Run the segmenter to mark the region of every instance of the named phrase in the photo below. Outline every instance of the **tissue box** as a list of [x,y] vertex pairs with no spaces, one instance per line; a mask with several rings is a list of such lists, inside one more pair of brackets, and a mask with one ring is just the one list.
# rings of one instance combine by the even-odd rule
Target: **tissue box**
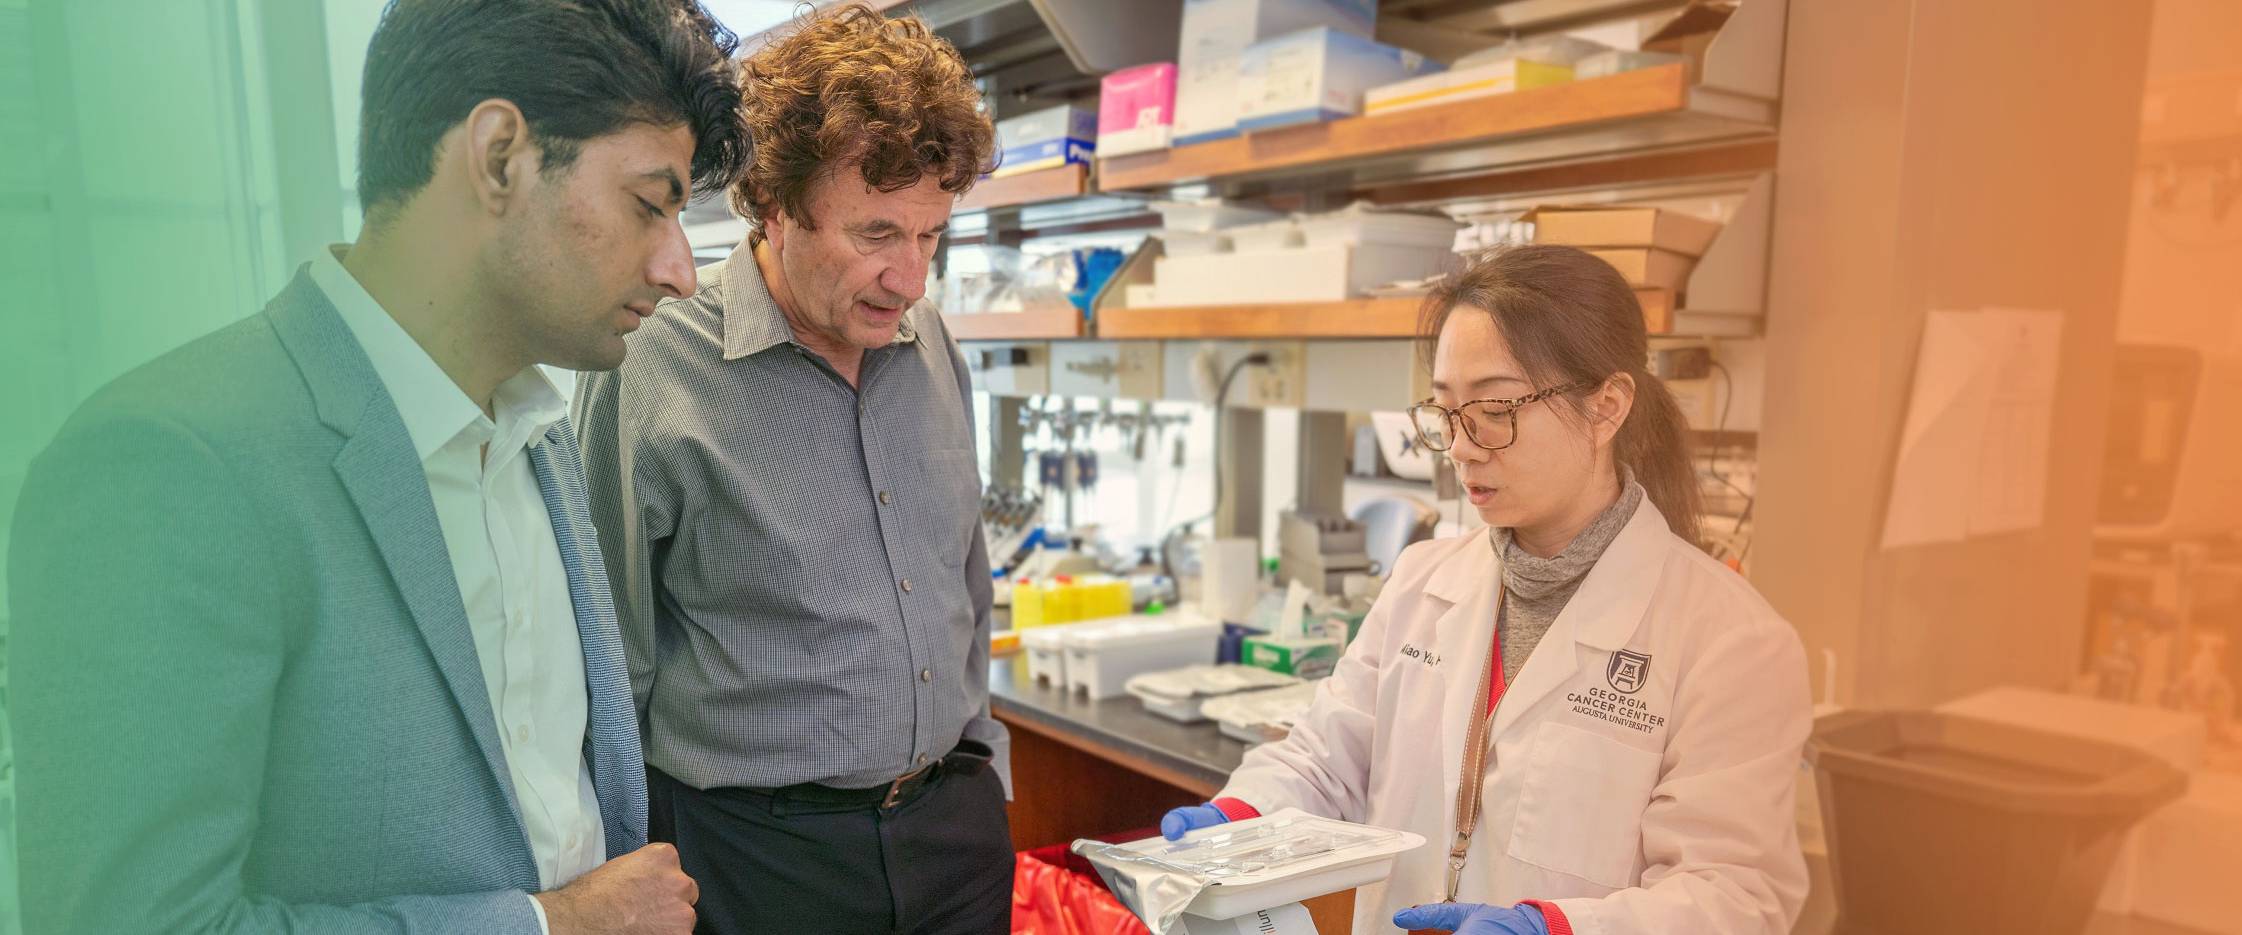
[[1096,146],[1098,115],[1086,109],[1063,105],[999,121],[995,128],[1002,154],[999,166],[990,177],[1000,177],[1073,163],[1088,163]]
[[1365,91],[1439,69],[1420,55],[1324,26],[1262,41],[1249,47],[1241,58],[1239,92],[1241,107],[1239,127],[1249,130],[1316,122],[1362,113]]
[[1331,675],[1341,655],[1341,641],[1327,638],[1287,639],[1270,636],[1253,636],[1244,641],[1242,653],[1244,664],[1305,679],[1322,678]]
[[1109,74],[1102,80],[1098,126],[1098,152],[1105,157],[1168,148],[1175,118],[1176,64],[1163,62],[1126,69]]
[[1319,26],[1328,26],[1366,37],[1373,34],[1377,0],[1184,0],[1178,50],[1174,132],[1174,145],[1186,145],[1236,135],[1240,101],[1238,84],[1241,59],[1247,47],[1261,40]]
[[1574,79],[1573,67],[1522,59],[1510,59],[1499,62],[1441,72],[1372,88],[1365,95],[1364,113],[1373,115],[1568,82]]

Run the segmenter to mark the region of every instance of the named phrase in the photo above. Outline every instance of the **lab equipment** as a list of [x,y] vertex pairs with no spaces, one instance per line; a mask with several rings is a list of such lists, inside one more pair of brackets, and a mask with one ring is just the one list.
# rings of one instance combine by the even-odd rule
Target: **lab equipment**
[[1246,622],[1260,589],[1259,541],[1253,538],[1224,538],[1203,541],[1200,549],[1202,576],[1201,605],[1209,617],[1228,622]]
[[2167,345],[2129,344],[2118,346],[2109,393],[2108,438],[2096,538],[2113,541],[2162,542],[2221,537],[2242,526],[2242,486],[2232,482],[2241,466],[2228,439],[2242,411],[2242,355]]
[[1483,904],[1453,903],[1436,903],[1404,909],[1393,917],[1395,927],[1407,930],[1440,930],[1453,932],[1457,935],[1551,935],[1543,913],[1531,906],[1502,907]]
[[1148,711],[1180,722],[1191,723],[1208,720],[1202,709],[1205,700],[1245,691],[1287,686],[1299,681],[1297,677],[1251,666],[1214,664],[1190,666],[1138,675],[1125,682],[1125,691],[1140,700]]
[[[1353,888],[1388,877],[1395,857],[1425,843],[1419,835],[1313,816],[1289,808],[1271,815],[1189,831],[1179,842],[1157,837],[1120,845],[1078,839],[1072,849],[1089,860],[1123,904],[1136,913],[1156,935],[1204,930],[1182,919],[1227,920],[1277,910],[1311,897]],[[1278,931],[1314,932],[1311,926]]]
[[1401,552],[1410,545],[1431,538],[1438,519],[1438,513],[1433,507],[1413,497],[1394,496],[1375,498],[1361,503],[1352,512],[1352,519],[1363,527],[1366,553],[1381,578],[1390,576]]
[[1067,628],[1078,624],[1060,626],[1048,626],[1020,632],[1021,645],[1028,655],[1030,680],[1036,684],[1062,690],[1067,687],[1063,638]]
[[1342,594],[1342,582],[1347,574],[1369,573],[1371,566],[1364,527],[1345,517],[1284,510],[1279,516],[1279,579],[1304,585],[1311,593],[1330,595]]

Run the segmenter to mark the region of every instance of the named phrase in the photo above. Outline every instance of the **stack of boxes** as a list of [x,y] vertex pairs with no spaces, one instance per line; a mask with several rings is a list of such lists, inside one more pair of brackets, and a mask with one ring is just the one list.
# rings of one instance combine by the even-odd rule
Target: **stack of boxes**
[[1722,227],[1716,222],[1655,207],[1545,206],[1532,211],[1524,218],[1534,224],[1534,242],[1578,246],[1614,266],[1638,291],[1653,290],[1664,293],[1645,300],[1646,326],[1653,334],[1672,331],[1671,317],[1698,259],[1711,245]]
[[996,178],[1075,163],[1088,164],[1098,143],[1098,115],[1089,110],[1068,105],[1062,105],[998,121],[995,127],[1001,152],[998,168],[990,176]]
[[1247,49],[1255,43],[1323,26],[1366,39],[1373,35],[1377,0],[1184,0],[1179,46],[1173,143],[1179,147],[1237,134],[1242,107],[1241,82]]

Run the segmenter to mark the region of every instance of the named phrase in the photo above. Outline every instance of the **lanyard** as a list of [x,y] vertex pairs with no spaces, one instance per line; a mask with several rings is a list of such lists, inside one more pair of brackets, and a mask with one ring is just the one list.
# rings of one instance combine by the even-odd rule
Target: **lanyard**
[[1508,588],[1498,580],[1498,589],[1495,602],[1495,646],[1488,654],[1478,687],[1471,699],[1471,719],[1465,742],[1455,815],[1455,835],[1449,857],[1444,902],[1453,903],[1457,896],[1472,836],[1479,817],[1484,786],[1489,731],[1501,699],[1490,706],[1487,701],[1500,665],[1500,622]]

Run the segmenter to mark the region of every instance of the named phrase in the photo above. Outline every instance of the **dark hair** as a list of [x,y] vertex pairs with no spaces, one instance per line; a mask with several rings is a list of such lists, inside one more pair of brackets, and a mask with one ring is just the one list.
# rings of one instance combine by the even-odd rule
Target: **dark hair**
[[[1465,307],[1486,312],[1536,388],[1580,382],[1597,388],[1617,373],[1629,374],[1636,388],[1633,405],[1614,442],[1615,460],[1629,467],[1677,536],[1700,546],[1701,497],[1690,452],[1685,420],[1670,390],[1647,370],[1647,334],[1641,307],[1631,287],[1612,266],[1582,250],[1566,246],[1532,245],[1500,248],[1475,259],[1460,275],[1448,278],[1435,287],[1422,308],[1421,332],[1428,357],[1451,313]],[[1584,390],[1561,397],[1579,415]]]
[[507,99],[523,113],[547,172],[564,171],[575,161],[582,142],[635,125],[689,126],[695,141],[691,170],[696,193],[727,188],[749,158],[749,141],[738,115],[738,75],[730,60],[737,39],[691,0],[391,0],[370,43],[364,72],[358,172],[359,199],[368,217],[406,201],[432,178],[438,141],[484,100]]
[[955,48],[914,17],[889,19],[860,3],[806,17],[795,30],[754,52],[744,65],[746,122],[758,143],[751,166],[732,193],[732,204],[759,240],[768,211],[779,207],[804,228],[815,228],[806,208],[811,182],[840,166],[857,165],[866,184],[884,192],[912,187],[931,174],[948,193],[963,193],[993,167],[994,131],[969,68]]

